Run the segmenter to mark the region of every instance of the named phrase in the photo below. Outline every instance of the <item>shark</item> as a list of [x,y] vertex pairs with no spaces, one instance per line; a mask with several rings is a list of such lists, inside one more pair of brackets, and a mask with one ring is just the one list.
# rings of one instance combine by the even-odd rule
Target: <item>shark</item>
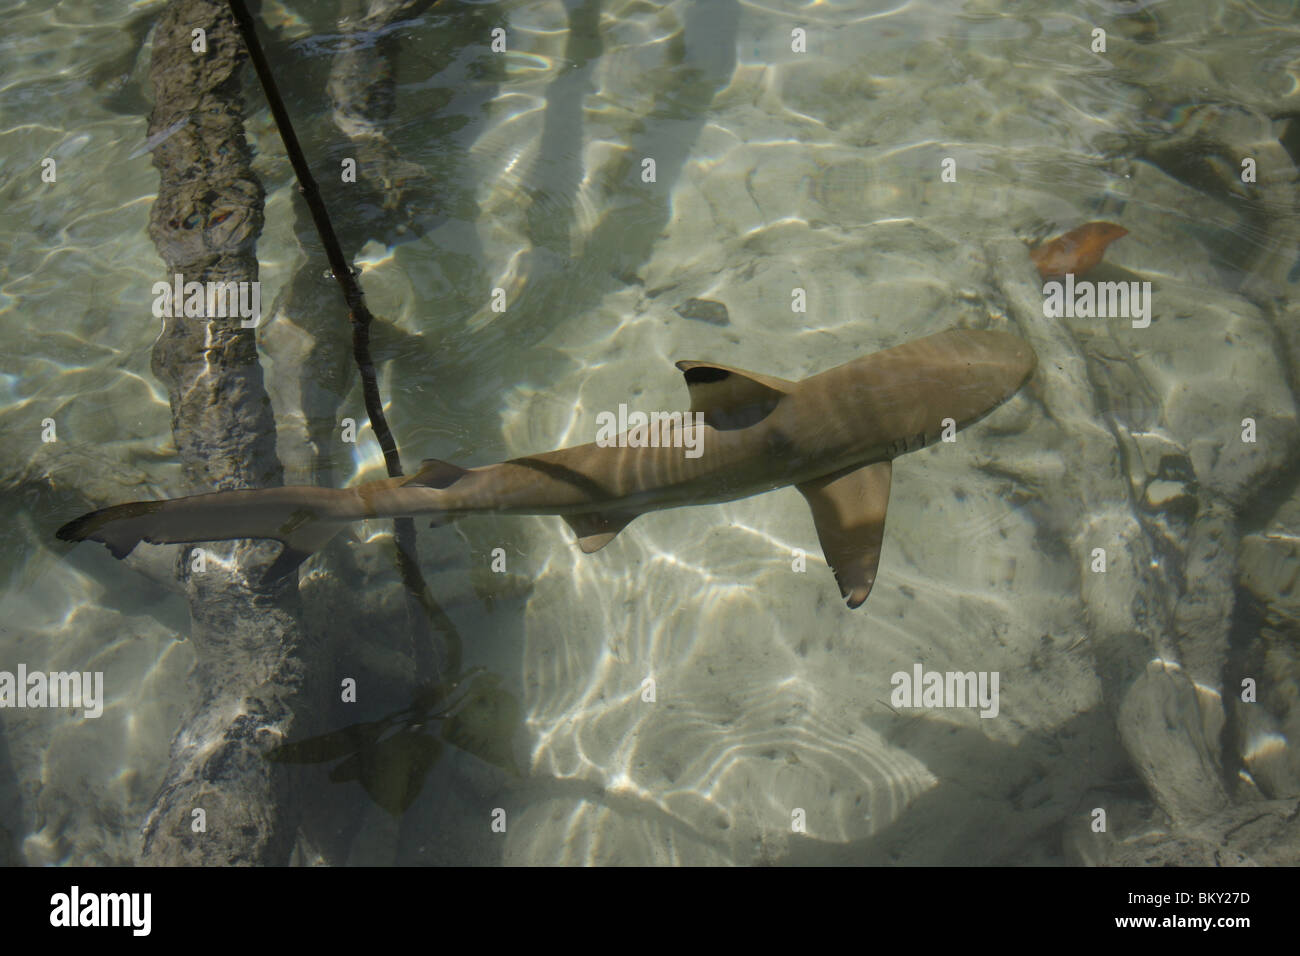
[[63,525],[55,534],[63,541],[100,541],[120,560],[140,543],[165,544],[241,539],[275,539],[284,549],[261,577],[265,586],[287,577],[349,524],[364,519],[431,516],[434,526],[465,515],[484,514],[559,515],[572,527],[582,552],[593,553],[606,546],[631,522],[646,512],[732,501],[793,485],[808,501],[823,554],[850,609],[864,604],[877,577],[895,457],[921,449],[983,418],[1015,394],[1034,372],[1038,360],[1029,344],[1011,333],[954,328],[856,358],[797,382],[706,361],[679,361],[691,402],[691,414],[666,419],[662,442],[598,441],[471,468],[427,458],[413,475],[367,482],[341,489],[307,486],[225,491],[164,500],[130,502],[93,511]]

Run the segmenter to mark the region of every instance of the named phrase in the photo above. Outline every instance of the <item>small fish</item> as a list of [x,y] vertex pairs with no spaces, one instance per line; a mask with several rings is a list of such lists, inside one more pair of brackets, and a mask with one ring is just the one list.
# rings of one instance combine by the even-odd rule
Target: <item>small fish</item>
[[690,298],[682,305],[675,308],[676,313],[684,318],[700,321],[722,326],[729,325],[729,314],[725,304],[716,301],[696,298]]
[[1128,234],[1128,230],[1121,226],[1103,221],[1093,221],[1085,224],[1031,250],[1030,255],[1042,278],[1072,274],[1078,279],[1100,263],[1107,247],[1110,243]]
[[189,117],[185,116],[165,129],[158,132],[149,137],[143,145],[137,148],[127,159],[132,160],[152,151],[162,143],[171,137],[189,123]]

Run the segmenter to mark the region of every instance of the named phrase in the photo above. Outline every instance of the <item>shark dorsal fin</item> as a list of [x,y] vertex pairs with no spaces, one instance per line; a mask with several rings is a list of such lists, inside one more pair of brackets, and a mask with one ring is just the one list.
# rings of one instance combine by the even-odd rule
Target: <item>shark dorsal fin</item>
[[418,470],[403,484],[441,489],[449,486],[461,478],[467,470],[455,465],[436,459],[430,458],[422,461]]
[[715,429],[728,430],[748,427],[765,418],[796,383],[719,364],[684,360],[675,364],[684,373],[691,399],[691,413],[703,413],[705,422]]

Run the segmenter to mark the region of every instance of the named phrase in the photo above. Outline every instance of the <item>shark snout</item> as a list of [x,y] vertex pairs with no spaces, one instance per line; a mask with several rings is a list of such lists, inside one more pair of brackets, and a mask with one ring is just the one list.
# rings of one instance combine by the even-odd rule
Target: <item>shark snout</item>
[[1009,356],[1013,372],[1017,375],[1018,383],[1022,383],[1030,377],[1037,367],[1037,356],[1033,349],[1027,341],[1018,337],[1007,335],[1011,342]]
[[998,366],[1004,371],[1003,383],[1009,391],[1015,391],[1026,381],[1037,367],[1037,358],[1033,349],[1027,341],[1009,333],[998,331],[987,331],[978,333],[989,361]]

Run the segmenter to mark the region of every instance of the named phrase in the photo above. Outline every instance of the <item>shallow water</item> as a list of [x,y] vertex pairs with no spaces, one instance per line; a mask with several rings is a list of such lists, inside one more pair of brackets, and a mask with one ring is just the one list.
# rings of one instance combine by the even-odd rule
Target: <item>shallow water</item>
[[[410,635],[387,522],[363,522],[304,568],[302,621],[315,640],[312,732],[294,736],[278,767],[306,795],[292,859],[336,863],[1159,863],[1171,836],[1214,845],[1243,808],[1283,809],[1300,797],[1296,568],[1300,545],[1295,386],[1300,349],[1300,8],[1293,2],[997,3],[525,1],[441,4],[397,26],[396,101],[383,131],[403,161],[400,204],[330,185],[326,199],[375,313],[381,391],[407,471],[426,456],[472,466],[593,440],[600,411],[686,408],[677,359],[705,359],[794,380],[953,325],[1014,331],[1035,346],[1040,367],[1028,386],[979,425],[896,462],[880,574],[865,607],[846,609],[796,490],[641,516],[602,551],[586,556],[558,517],[481,517],[420,533],[421,565],[436,603],[431,652]],[[166,275],[146,226],[159,179],[146,151],[150,28],[161,3],[6,4],[0,94],[1,485],[7,498],[0,670],[103,671],[103,716],[65,709],[0,709],[0,862],[130,864],[200,682],[185,591],[170,586],[181,547],[143,545],[124,563],[91,542],[68,548],[52,532],[91,507],[212,490],[183,484],[165,390],[151,369],[153,283]],[[259,344],[287,482],[341,485],[384,477],[348,352],[348,320],[301,207],[283,147],[250,71],[245,82],[247,132],[266,194],[266,224],[257,245],[264,311]],[[323,179],[352,148],[335,124],[325,84],[343,45],[334,4],[267,3],[260,28],[306,153]],[[1096,219],[1125,226],[1095,278],[1152,283],[1150,320],[1048,317],[1028,246]],[[923,671],[997,673],[999,710],[895,706],[891,678]],[[1296,863],[1300,841],[1293,829],[1233,845],[1244,859]],[[355,445],[338,439],[343,417],[361,423]],[[495,26],[506,29],[507,52],[489,49]],[[346,679],[357,680],[357,703],[338,700]]]

